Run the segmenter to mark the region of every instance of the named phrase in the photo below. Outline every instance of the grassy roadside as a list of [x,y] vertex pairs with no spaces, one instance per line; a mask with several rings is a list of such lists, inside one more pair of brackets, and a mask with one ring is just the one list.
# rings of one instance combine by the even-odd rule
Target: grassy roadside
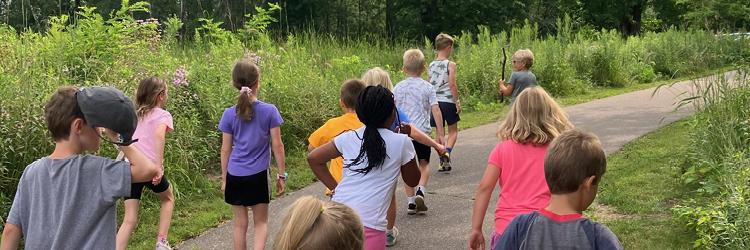
[[[186,199],[177,199],[169,238],[173,245],[177,243],[199,235],[208,229],[217,226],[232,217],[230,207],[224,202],[217,183],[216,188]],[[623,241],[635,244],[625,246],[642,246],[637,239],[642,236],[657,237],[661,235],[650,231],[660,231],[669,227],[662,235],[666,239],[678,239],[676,240],[660,240],[660,243],[673,242],[683,242],[684,237],[680,238],[670,233],[676,232],[672,228],[682,229],[680,225],[667,217],[654,219],[648,216],[634,220],[633,214],[639,214],[641,210],[630,210],[626,209],[617,211],[631,213],[623,217],[628,219],[616,219],[607,222]],[[660,81],[646,84],[636,84],[622,88],[595,88],[590,90],[585,94],[555,99],[563,106],[570,106],[612,96],[650,88],[665,84],[707,76],[715,73],[729,71],[731,66],[723,69],[708,71],[702,74],[691,77]],[[129,248],[134,249],[152,249],[155,239],[155,234],[158,230],[159,206],[147,206],[141,205],[140,222],[133,234]],[[506,115],[508,108],[505,104],[489,104],[476,111],[462,113],[461,130],[495,122]],[[290,172],[290,180],[287,184],[287,190],[292,191],[307,186],[316,181],[315,176],[305,168],[292,168],[288,166],[304,165],[306,153],[302,152],[288,152],[287,159],[287,168]],[[615,176],[612,171],[616,171],[615,163],[618,156],[612,155],[610,159],[610,168],[604,182]],[[144,191],[144,199],[155,201],[157,197],[153,195],[148,196]],[[609,194],[603,192],[599,201],[615,198],[606,198]],[[628,237],[632,233],[640,231],[651,233],[638,234],[632,237]],[[657,222],[656,224],[644,225],[648,222]],[[658,130],[652,134],[657,135],[662,130]],[[640,230],[647,227],[653,230]],[[638,208],[642,205],[632,205]]]
[[680,180],[680,165],[688,151],[689,139],[689,125],[683,119],[656,130],[639,139],[625,145],[620,152],[608,156],[607,172],[603,177],[596,202],[587,212],[587,216],[608,226],[619,238],[626,249],[691,249],[696,236],[685,228],[683,223],[679,222],[675,213],[670,209],[692,193]]

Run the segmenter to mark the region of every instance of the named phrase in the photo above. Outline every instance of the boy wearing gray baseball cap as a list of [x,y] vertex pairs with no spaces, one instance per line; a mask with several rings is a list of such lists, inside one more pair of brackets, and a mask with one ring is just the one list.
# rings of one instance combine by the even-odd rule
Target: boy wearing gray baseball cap
[[[130,194],[131,183],[150,181],[157,173],[157,167],[137,149],[128,145],[138,140],[132,138],[137,124],[136,112],[132,101],[119,90],[109,87],[60,87],[45,106],[44,115],[48,128],[56,142],[55,152],[28,165],[20,179],[0,245],[0,250],[16,249],[23,234],[26,249],[116,249],[116,201]],[[131,162],[118,161],[93,155],[82,155],[87,151],[98,151],[102,137],[103,129],[110,142],[118,145]]]

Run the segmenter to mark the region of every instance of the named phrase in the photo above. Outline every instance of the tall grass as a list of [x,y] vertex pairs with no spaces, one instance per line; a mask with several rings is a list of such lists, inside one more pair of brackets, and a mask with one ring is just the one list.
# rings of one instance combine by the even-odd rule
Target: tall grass
[[691,148],[687,163],[684,167],[683,181],[695,190],[694,198],[687,200],[684,205],[677,206],[675,210],[679,212],[686,225],[697,233],[699,238],[694,245],[706,249],[748,249],[750,245],[750,177],[750,92],[749,72],[746,67],[734,77],[727,78],[723,77],[707,82],[696,82],[693,87],[695,92],[684,99],[681,104],[690,104],[699,111],[691,121]]
[[[6,217],[19,178],[26,165],[50,153],[54,145],[42,118],[43,105],[58,87],[66,85],[90,86],[94,85],[113,86],[132,96],[140,79],[154,75],[179,84],[170,84],[170,100],[165,108],[173,114],[176,130],[167,136],[165,159],[166,170],[178,198],[191,196],[212,187],[205,175],[218,172],[220,136],[216,127],[224,109],[235,104],[239,93],[229,84],[232,64],[238,60],[254,60],[262,69],[259,98],[278,107],[285,122],[281,127],[283,140],[290,155],[300,155],[306,145],[306,137],[328,119],[341,114],[337,101],[340,84],[347,79],[360,77],[367,69],[378,66],[390,71],[394,82],[405,79],[401,64],[402,53],[408,48],[421,47],[429,61],[436,56],[431,44],[406,41],[391,43],[372,37],[344,40],[312,32],[297,34],[277,41],[261,32],[229,33],[208,19],[190,42],[178,43],[173,36],[182,25],[177,19],[137,21],[128,14],[136,10],[126,6],[112,14],[114,18],[105,21],[90,8],[83,8],[74,24],[65,16],[51,18],[45,33],[18,31],[4,25],[0,26],[0,173],[0,217]],[[706,32],[670,30],[664,33],[649,33],[640,38],[623,39],[609,31],[598,32],[592,37],[576,35],[570,29],[569,20],[562,20],[559,25],[567,28],[555,37],[539,38],[536,25],[527,24],[508,33],[493,34],[482,26],[479,34],[455,34],[458,41],[453,58],[458,64],[457,79],[467,113],[498,101],[497,82],[500,78],[503,47],[507,45],[508,58],[518,49],[529,48],[535,52],[536,60],[532,69],[540,84],[556,96],[579,94],[592,88],[625,86],[639,82],[649,82],[657,78],[707,70],[750,59],[750,45],[744,40],[734,40]],[[115,148],[104,145],[98,154],[110,157],[115,155]],[[290,174],[308,171],[305,166],[288,166]],[[512,68],[509,63],[506,67],[506,78],[511,74]],[[712,58],[713,65],[704,65],[705,58]],[[178,71],[186,73],[185,84],[179,76]]]

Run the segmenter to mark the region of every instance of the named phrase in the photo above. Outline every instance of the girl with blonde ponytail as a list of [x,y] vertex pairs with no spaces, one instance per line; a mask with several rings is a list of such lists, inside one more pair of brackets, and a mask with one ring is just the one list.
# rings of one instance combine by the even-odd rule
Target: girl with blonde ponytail
[[364,227],[357,213],[349,207],[341,203],[329,201],[323,201],[311,196],[307,196],[299,199],[290,207],[284,219],[283,224],[275,237],[273,250],[364,250]]

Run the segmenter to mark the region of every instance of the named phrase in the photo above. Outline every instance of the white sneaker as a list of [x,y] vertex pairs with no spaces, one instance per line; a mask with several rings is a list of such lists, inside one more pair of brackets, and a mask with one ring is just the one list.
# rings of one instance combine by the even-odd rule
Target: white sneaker
[[158,250],[172,250],[172,249],[169,245],[168,243],[157,242],[156,247],[155,249]]

